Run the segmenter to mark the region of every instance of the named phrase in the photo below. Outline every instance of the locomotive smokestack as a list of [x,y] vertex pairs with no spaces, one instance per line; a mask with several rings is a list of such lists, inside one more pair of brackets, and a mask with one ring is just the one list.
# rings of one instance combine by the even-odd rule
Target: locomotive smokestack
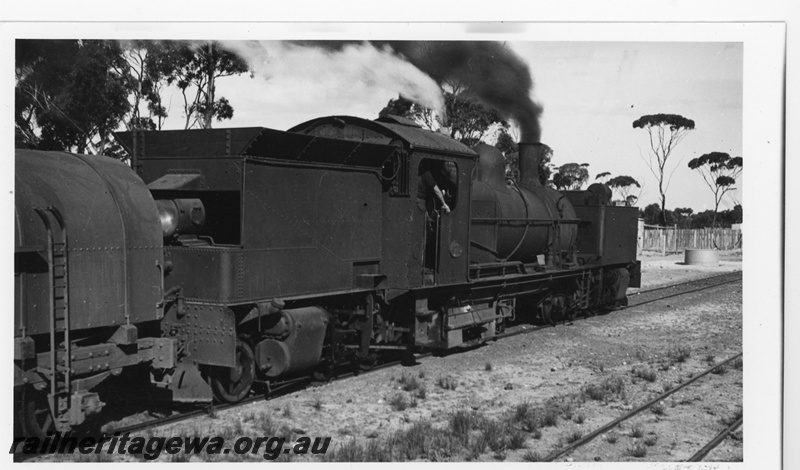
[[520,185],[524,188],[529,189],[542,186],[539,180],[539,175],[538,171],[539,165],[544,155],[547,146],[541,143],[519,142],[519,161],[518,161],[520,176],[519,174]]

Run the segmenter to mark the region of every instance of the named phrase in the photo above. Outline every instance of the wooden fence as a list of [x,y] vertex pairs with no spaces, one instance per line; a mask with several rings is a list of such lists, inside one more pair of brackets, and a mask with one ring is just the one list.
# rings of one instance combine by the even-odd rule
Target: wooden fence
[[742,231],[738,229],[725,228],[707,229],[678,229],[670,227],[658,227],[645,225],[642,236],[642,248],[646,251],[678,252],[685,249],[706,249],[733,250],[742,248]]

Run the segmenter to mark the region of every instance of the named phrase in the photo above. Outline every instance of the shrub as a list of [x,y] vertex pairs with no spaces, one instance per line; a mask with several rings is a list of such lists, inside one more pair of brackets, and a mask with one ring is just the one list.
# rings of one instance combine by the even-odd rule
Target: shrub
[[643,439],[644,444],[648,446],[654,446],[657,442],[658,438],[656,435],[652,434],[647,436]]
[[449,417],[449,428],[454,436],[465,443],[471,430],[477,428],[484,419],[483,416],[473,411],[465,410],[458,410]]
[[634,438],[639,438],[643,436],[644,432],[642,427],[638,423],[631,428],[630,436]]
[[733,425],[737,420],[743,416],[743,411],[741,407],[737,407],[736,412],[731,415],[724,417],[720,420],[725,426],[729,426]]
[[601,401],[607,401],[612,398],[619,397],[624,397],[625,385],[624,380],[618,376],[612,376],[604,380],[599,384],[590,384],[584,387],[583,388],[581,393],[584,400],[587,398],[592,400]]
[[619,436],[616,432],[612,431],[606,435],[606,441],[611,444],[615,444],[618,440]]
[[633,373],[636,377],[641,378],[649,382],[655,382],[657,377],[657,373],[651,368],[636,367],[633,369]]
[[578,430],[574,430],[567,434],[564,438],[564,440],[569,444],[573,443],[579,440],[583,437],[582,431]]
[[322,401],[320,397],[316,397],[314,403],[313,401],[312,406],[316,411],[320,411],[322,409],[323,405]]
[[638,458],[642,458],[646,456],[647,450],[645,446],[640,443],[636,443],[633,447],[626,448],[625,455],[626,455]]
[[403,393],[397,393],[391,397],[388,401],[389,405],[396,411],[403,411],[409,407],[409,403],[406,397]]
[[258,416],[255,422],[255,426],[262,436],[268,436],[273,437],[277,434],[278,427],[274,421],[269,413],[265,412]]
[[526,402],[519,403],[514,407],[513,418],[514,422],[522,422],[528,417],[532,410],[532,406],[531,403],[526,401]]
[[490,362],[486,362],[485,367],[485,371],[492,371],[493,369],[493,367],[491,363]]
[[506,435],[504,426],[497,421],[492,419],[484,419],[480,426],[482,434],[486,444],[493,451],[498,452],[505,448],[505,439]]
[[721,365],[714,367],[711,371],[712,374],[719,375],[725,374],[727,372],[727,368],[726,365]]
[[423,385],[416,390],[415,396],[420,399],[425,399],[427,395],[427,391],[426,387]]
[[524,432],[518,430],[514,430],[509,433],[508,439],[508,448],[512,450],[523,448],[525,446],[526,436]]
[[655,414],[661,416],[665,414],[665,409],[662,403],[656,403],[650,407],[650,411]]
[[455,390],[457,386],[457,381],[448,375],[444,377],[440,376],[436,381],[436,385],[443,389],[448,390]]
[[573,421],[578,424],[583,424],[585,421],[585,416],[581,413],[579,413],[579,414],[573,417]]
[[522,456],[523,460],[527,461],[528,462],[540,462],[542,458],[539,453],[535,451],[529,450]]
[[676,362],[682,363],[686,361],[690,357],[691,353],[691,348],[684,346],[679,346],[668,349],[667,356],[671,359]]
[[400,384],[403,390],[409,392],[416,390],[420,387],[420,384],[416,377],[410,374],[403,373],[399,381]]

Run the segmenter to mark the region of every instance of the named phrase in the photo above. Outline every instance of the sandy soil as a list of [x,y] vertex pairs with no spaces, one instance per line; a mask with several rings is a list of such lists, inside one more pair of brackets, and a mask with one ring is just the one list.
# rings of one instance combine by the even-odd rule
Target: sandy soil
[[[282,455],[282,460],[421,460],[534,461],[565,445],[574,436],[587,434],[715,363],[742,351],[742,303],[741,282],[707,291],[661,301],[501,340],[446,356],[421,358],[412,366],[388,368],[324,384],[226,412],[147,432],[151,436],[221,435],[229,439],[240,436],[332,436],[327,457]],[[722,423],[735,419],[742,406],[742,366],[738,364],[705,377],[573,453],[562,456],[560,461],[684,461],[727,426]],[[742,252],[723,253],[719,267],[683,266],[683,255],[642,256],[643,290],[742,269]],[[707,461],[742,461],[742,437],[741,429],[708,456]],[[159,460],[207,460],[264,461],[261,455],[177,456],[162,455]],[[474,428],[459,439],[452,438],[455,414],[475,417]],[[499,428],[486,425],[491,422],[505,429],[504,439],[513,434],[517,440],[488,446],[483,438]],[[535,416],[533,409],[553,411],[553,426],[517,418]],[[600,400],[591,399],[586,387],[622,384]],[[429,429],[422,434],[421,453],[404,447],[417,429]],[[105,456],[108,460],[141,460],[132,456]],[[95,457],[76,456],[80,460],[91,460]],[[35,460],[52,460],[46,456]]]
[[[486,420],[518,425],[511,416],[522,406],[558,408],[557,424],[529,432],[521,428],[523,448],[478,449],[481,430],[473,430],[462,446],[411,457],[423,460],[533,461],[564,445],[572,435],[588,433],[702,370],[741,351],[742,343],[741,283],[705,291],[510,338],[456,354],[420,359],[415,366],[386,369],[314,387],[207,419],[181,424],[179,429],[162,430],[157,433],[199,433],[206,429],[223,430],[228,434],[263,435],[263,430],[279,429],[294,436],[332,436],[332,446],[343,459],[343,447],[359,448],[373,442],[374,448],[385,448],[415,424],[428,423],[445,434],[456,411],[470,411]],[[605,435],[559,460],[578,461],[680,461],[689,457],[733,420],[742,407],[742,365],[703,378]],[[643,289],[741,269],[741,252],[723,254],[719,267],[684,266],[682,255],[643,257]],[[743,458],[741,429],[710,455],[708,461],[739,461]],[[621,379],[625,391],[600,401],[585,398],[586,386]],[[404,458],[396,453],[382,454],[382,458]],[[411,405],[401,410],[400,397]],[[319,459],[292,457],[292,460]]]

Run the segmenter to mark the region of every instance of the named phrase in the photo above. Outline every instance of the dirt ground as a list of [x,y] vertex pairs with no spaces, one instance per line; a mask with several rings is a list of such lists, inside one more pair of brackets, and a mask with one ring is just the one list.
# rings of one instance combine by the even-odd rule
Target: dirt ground
[[[171,430],[158,430],[157,435],[189,435],[211,430],[230,435],[259,435],[276,429],[294,436],[332,436],[328,460],[396,459],[466,461],[535,461],[705,369],[742,351],[742,287],[739,283],[650,304],[510,338],[443,357],[425,357],[412,366],[385,369],[313,387],[260,403],[252,404],[215,417],[195,420]],[[681,461],[689,457],[742,413],[742,366],[739,362],[707,376],[571,454],[560,457],[560,461]],[[683,266],[683,255],[642,256],[644,289],[742,269],[742,252],[724,253],[719,267]],[[410,452],[397,441],[410,440],[418,429],[433,429],[427,437],[453,434],[457,415],[478,417],[457,446],[450,442],[440,446],[421,444],[420,451]],[[741,429],[708,456],[707,461],[742,461],[742,436]],[[516,442],[485,446],[485,439],[493,430],[475,422],[499,424],[515,432]],[[555,424],[524,425],[527,410],[555,410]],[[591,399],[590,386],[609,392],[599,400]],[[319,456],[294,457],[290,460],[319,460]]]
[[[291,441],[300,437],[332,437],[327,455],[281,455],[280,460],[305,461],[333,460],[504,461],[536,461],[714,364],[742,351],[742,285],[738,283],[590,318],[505,339],[444,356],[419,358],[413,366],[387,368],[324,384],[180,424],[148,431],[144,437],[216,435],[231,439],[241,436],[288,436]],[[581,448],[557,459],[570,462],[681,461],[689,457],[742,413],[742,361],[703,378]],[[682,253],[663,257],[645,253],[642,257],[642,290],[742,269],[742,252],[723,253],[719,267],[685,266]],[[708,456],[706,461],[743,461],[741,428]],[[261,455],[161,455],[160,461],[265,461]],[[107,460],[140,461],[130,455],[101,456]],[[75,454],[80,462],[96,459]],[[33,460],[52,460],[45,456]]]

